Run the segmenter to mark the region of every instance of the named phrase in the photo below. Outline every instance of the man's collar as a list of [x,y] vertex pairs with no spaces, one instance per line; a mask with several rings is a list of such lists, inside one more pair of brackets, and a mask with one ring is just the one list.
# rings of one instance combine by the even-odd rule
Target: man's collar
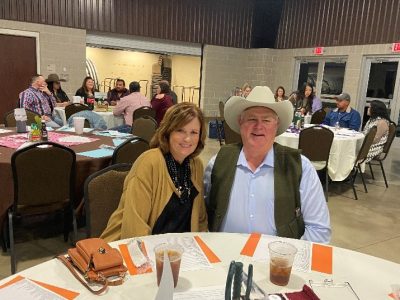
[[[271,167],[274,167],[274,154],[273,147],[271,147],[271,148],[268,152],[264,158],[264,159],[258,167],[259,168],[263,166],[263,165]],[[237,162],[237,166],[243,166],[250,169],[244,153],[243,148],[242,148],[240,152],[239,157]]]
[[[351,111],[351,106],[350,105],[346,108],[345,112],[347,113],[350,113]],[[336,108],[332,111],[337,112],[342,112],[338,110],[340,109]]]

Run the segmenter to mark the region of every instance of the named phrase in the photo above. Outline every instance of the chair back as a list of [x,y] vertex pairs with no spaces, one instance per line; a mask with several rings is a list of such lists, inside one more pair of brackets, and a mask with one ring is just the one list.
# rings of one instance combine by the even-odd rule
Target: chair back
[[133,120],[139,119],[140,118],[144,116],[149,116],[155,119],[156,117],[156,112],[153,108],[145,106],[144,106],[137,109],[133,112]]
[[328,163],[331,146],[334,138],[334,133],[330,130],[321,126],[313,126],[308,128],[301,130],[299,137],[299,144],[298,148],[302,150],[302,154],[307,157],[311,161],[326,161],[325,168]]
[[78,112],[86,110],[90,110],[88,106],[78,103],[73,103],[66,106],[65,109],[66,120],[70,120],[68,119],[74,114]]
[[224,131],[225,137],[225,144],[240,143],[242,142],[240,134],[237,133],[231,129],[228,125],[226,121],[224,121],[223,124]]
[[387,141],[385,145],[384,146],[383,150],[382,154],[383,152],[382,158],[380,154],[377,159],[382,161],[383,160],[385,159],[388,154],[393,141],[396,135],[396,127],[397,127],[396,123],[395,123],[391,121],[389,125],[389,131]]
[[377,131],[377,127],[375,126],[373,127],[372,127],[366,135],[364,139],[361,147],[358,154],[355,162],[355,166],[364,162],[367,157],[368,154],[375,137]]
[[136,119],[134,119],[132,126],[132,134],[134,135],[142,138],[148,142],[150,142],[150,141],[154,135],[158,126],[157,122],[156,121],[153,117],[149,116],[143,116],[143,117]]
[[17,211],[18,206],[40,207],[70,202],[72,204],[75,186],[75,166],[76,156],[74,151],[68,148],[58,144],[50,142],[42,142],[27,147],[17,151],[11,156],[11,162],[14,184],[14,201],[13,210]]
[[220,101],[219,104],[219,110],[220,116],[223,120],[224,118],[224,109],[225,103],[222,101]]
[[106,227],[111,214],[117,209],[123,190],[124,181],[131,168],[131,164],[116,164],[110,166],[91,175],[86,179],[84,186],[84,198],[86,217],[86,229],[87,237],[99,237]]
[[120,145],[114,150],[112,158],[112,164],[126,163],[133,164],[140,155],[144,152],[150,149],[148,142],[142,138],[138,137],[134,137],[129,139]]
[[[14,114],[14,110],[7,112],[4,116],[4,121],[5,127],[16,127],[16,122]],[[29,125],[33,123],[36,123],[35,116],[41,117],[40,116],[40,115],[32,111],[25,109],[27,117],[27,119],[26,124]]]
[[325,118],[326,114],[326,110],[325,112],[324,108],[313,113],[311,119],[311,124],[321,124]]

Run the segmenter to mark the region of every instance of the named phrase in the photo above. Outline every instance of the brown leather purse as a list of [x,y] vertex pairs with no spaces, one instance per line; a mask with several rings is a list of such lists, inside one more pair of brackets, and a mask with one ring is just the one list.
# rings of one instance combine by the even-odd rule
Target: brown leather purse
[[[117,249],[111,247],[103,240],[99,238],[92,238],[78,241],[75,248],[68,249],[68,256],[61,255],[56,258],[60,259],[63,262],[78,280],[89,290],[93,293],[98,295],[107,289],[108,286],[122,284],[126,273],[127,269],[123,264],[123,260],[121,255]],[[94,290],[86,282],[97,283],[103,286],[98,290]],[[84,281],[76,271],[77,268],[83,275],[83,277],[87,282]],[[114,279],[109,281],[108,277],[117,277]]]

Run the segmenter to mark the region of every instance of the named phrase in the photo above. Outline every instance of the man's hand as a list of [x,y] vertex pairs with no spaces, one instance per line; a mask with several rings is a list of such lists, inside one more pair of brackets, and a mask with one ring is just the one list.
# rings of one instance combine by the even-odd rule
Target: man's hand
[[43,120],[47,122],[50,121],[50,117],[45,115],[43,115],[41,116],[42,120]]
[[117,105],[117,101],[112,100],[110,103],[111,106],[113,106]]
[[47,86],[47,84],[45,84],[39,87],[39,89],[40,91],[48,95],[49,96],[51,96],[52,95]]

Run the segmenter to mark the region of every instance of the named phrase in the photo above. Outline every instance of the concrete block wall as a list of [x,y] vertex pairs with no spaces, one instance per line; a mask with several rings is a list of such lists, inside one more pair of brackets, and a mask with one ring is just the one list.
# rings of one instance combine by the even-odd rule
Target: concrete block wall
[[48,66],[55,65],[55,71],[59,76],[62,74],[68,77],[68,81],[62,83],[62,88],[67,92],[70,97],[75,94],[76,90],[81,86],[83,79],[86,75],[86,31],[84,30],[30,23],[5,20],[0,19],[0,29],[9,29],[21,31],[35,32],[39,33],[40,55],[40,73],[46,77],[50,72]]

